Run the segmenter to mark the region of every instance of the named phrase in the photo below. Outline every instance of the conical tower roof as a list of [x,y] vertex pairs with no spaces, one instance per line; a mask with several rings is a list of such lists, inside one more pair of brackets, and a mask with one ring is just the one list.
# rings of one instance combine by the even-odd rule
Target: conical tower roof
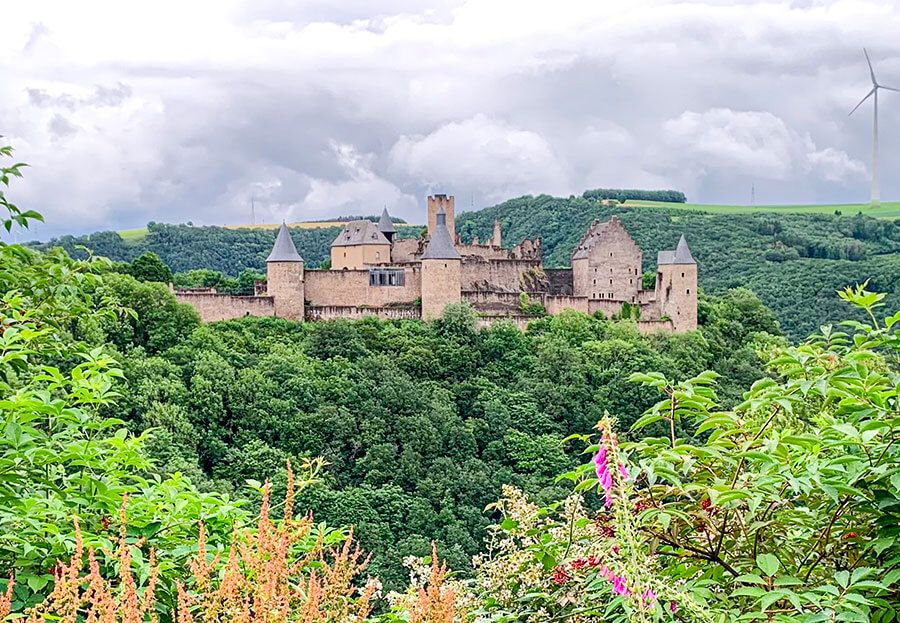
[[385,206],[381,215],[380,219],[378,223],[378,228],[381,233],[395,233],[396,231],[393,223]]
[[266,262],[303,262],[302,258],[298,252],[292,239],[288,228],[284,222],[283,222],[279,229],[273,248],[270,254],[267,258]]
[[673,264],[697,264],[691,253],[684,235],[682,235],[676,247]]
[[427,247],[421,258],[422,260],[431,259],[451,259],[458,260],[462,258],[455,248],[446,224],[446,213],[441,207],[436,215],[436,221],[435,228],[432,234]]

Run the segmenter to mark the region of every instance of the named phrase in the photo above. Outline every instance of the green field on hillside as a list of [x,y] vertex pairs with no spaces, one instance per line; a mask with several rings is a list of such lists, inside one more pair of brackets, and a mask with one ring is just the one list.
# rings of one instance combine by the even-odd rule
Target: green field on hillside
[[118,231],[118,233],[126,244],[136,244],[142,241],[146,238],[148,231],[147,227],[139,228]]
[[663,202],[630,200],[625,203],[625,207],[652,207],[698,211],[721,214],[730,213],[749,213],[766,212],[808,214],[816,213],[833,214],[838,211],[843,215],[850,216],[860,213],[875,218],[900,218],[900,202],[883,202],[876,208],[869,204],[820,204],[798,205],[733,205]]

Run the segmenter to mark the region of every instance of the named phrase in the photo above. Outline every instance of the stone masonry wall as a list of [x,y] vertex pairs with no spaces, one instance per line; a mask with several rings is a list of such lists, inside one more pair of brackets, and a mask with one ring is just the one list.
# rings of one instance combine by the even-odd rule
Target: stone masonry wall
[[533,291],[538,289],[539,282],[546,279],[540,261],[532,260],[496,260],[464,259],[462,266],[462,290],[488,290],[512,292],[517,292],[521,290]]
[[422,261],[421,295],[422,307],[422,319],[431,320],[441,316],[446,305],[459,302],[461,298],[460,279],[460,260],[452,260],[435,259]]
[[305,295],[311,306],[322,307],[382,307],[399,304],[411,304],[421,297],[421,268],[405,267],[404,271],[405,275],[405,286],[369,286],[369,270],[344,270],[338,271],[310,270],[306,272]]
[[177,302],[191,305],[199,314],[203,322],[213,322],[249,316],[275,316],[274,302],[272,297],[233,296],[224,294],[212,293],[180,292],[176,290],[175,295]]
[[573,260],[573,279],[575,287],[574,294],[592,299],[609,299],[637,303],[638,292],[641,286],[642,253],[640,249],[618,220],[614,218],[607,223],[601,225],[587,235],[584,242],[589,248],[587,262],[583,259]]
[[572,296],[574,291],[573,287],[573,272],[571,268],[565,268],[561,269],[543,269],[547,277],[549,286],[548,293],[554,295]]
[[697,328],[697,289],[698,273],[696,264],[685,264],[681,265],[672,264],[658,266],[656,296],[659,313],[670,318],[675,332],[691,331]]
[[419,307],[367,307],[345,306],[308,306],[307,311],[307,320],[312,321],[328,320],[340,318],[351,319],[373,316],[383,319],[421,319],[421,311]]

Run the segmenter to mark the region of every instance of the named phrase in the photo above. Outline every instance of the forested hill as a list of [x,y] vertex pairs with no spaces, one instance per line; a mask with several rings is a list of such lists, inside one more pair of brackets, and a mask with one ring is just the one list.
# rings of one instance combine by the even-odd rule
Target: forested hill
[[[117,232],[107,231],[81,236],[66,235],[35,246],[44,249],[59,245],[75,257],[83,257],[84,253],[77,247],[86,247],[96,254],[117,261],[130,261],[148,250],[155,253],[175,272],[206,268],[236,277],[243,269],[265,270],[265,260],[271,250],[275,234],[273,230],[258,228],[245,228],[239,229],[211,226],[176,225],[150,222],[147,228],[147,236],[135,241],[125,240]],[[291,233],[299,252],[309,267],[315,267],[329,256],[330,245],[340,231],[341,227],[319,227],[315,228],[292,228]],[[396,225],[399,237],[416,237],[422,231],[421,227]]]
[[[775,312],[785,332],[794,339],[804,338],[829,318],[841,317],[845,313],[834,294],[838,288],[868,279],[874,289],[888,293],[888,307],[900,307],[900,227],[893,221],[851,215],[758,213],[728,215],[660,208],[603,207],[596,199],[558,198],[543,195],[518,198],[480,211],[461,214],[456,221],[463,240],[489,237],[495,218],[501,219],[505,243],[512,244],[526,237],[542,237],[547,267],[568,265],[571,249],[593,219],[605,219],[616,213],[644,251],[644,269],[653,271],[659,249],[673,248],[680,234],[685,233],[700,267],[701,287],[713,294],[738,286],[750,287]],[[147,238],[129,244],[113,231],[78,237],[67,236],[49,243],[63,245],[71,254],[79,243],[114,260],[129,260],[146,251],[155,252],[176,272],[205,267],[235,276],[246,267],[262,271],[272,243],[272,231],[158,224],[150,223]],[[314,267],[327,257],[330,243],[338,233],[338,228],[295,229],[291,233],[308,266]],[[400,228],[400,236],[417,236],[419,228]]]

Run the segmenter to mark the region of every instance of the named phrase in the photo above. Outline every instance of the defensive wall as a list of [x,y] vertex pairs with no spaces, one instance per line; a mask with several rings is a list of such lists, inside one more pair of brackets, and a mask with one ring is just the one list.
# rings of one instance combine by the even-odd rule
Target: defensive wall
[[403,285],[370,285],[370,270],[308,270],[305,274],[305,297],[311,306],[320,307],[366,307],[377,308],[395,305],[412,304],[420,298],[421,286],[421,267],[384,267],[393,270],[403,271]]
[[202,292],[188,291],[174,291],[177,302],[190,304],[198,313],[203,322],[213,322],[249,316],[275,316],[274,298],[269,296],[236,296],[221,294],[210,288]]

